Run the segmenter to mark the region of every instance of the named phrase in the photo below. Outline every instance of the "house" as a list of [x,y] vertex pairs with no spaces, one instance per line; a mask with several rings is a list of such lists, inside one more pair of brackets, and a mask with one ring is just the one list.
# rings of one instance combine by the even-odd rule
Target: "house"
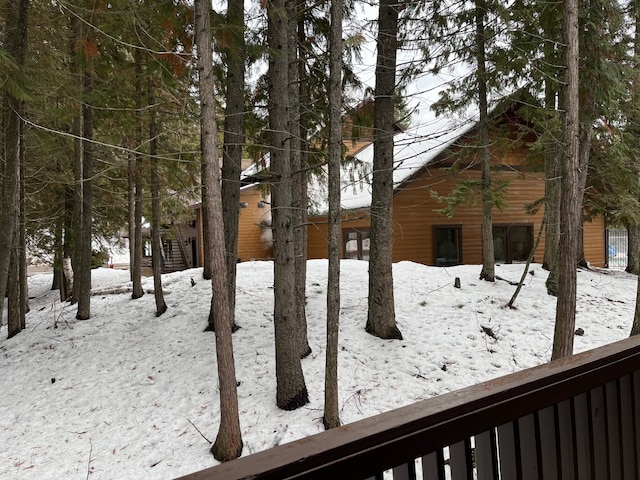
[[[253,179],[245,185],[241,186],[240,193],[239,209],[238,248],[237,256],[239,261],[268,260],[273,258],[273,244],[271,234],[271,218],[269,196],[259,182]],[[196,215],[197,237],[199,245],[197,266],[202,266],[204,255],[202,224],[202,209],[200,203],[193,207]]]
[[[442,127],[442,135],[424,135],[415,130],[409,130],[395,135],[393,219],[394,230],[393,262],[407,260],[435,266],[482,263],[482,242],[481,238],[482,208],[480,202],[470,202],[459,206],[450,218],[438,212],[446,206],[439,198],[450,196],[460,181],[479,179],[481,175],[479,159],[468,151],[477,133],[476,123],[456,128]],[[529,158],[529,145],[536,138],[532,132],[523,137],[518,127],[525,122],[518,113],[518,103],[511,101],[503,103],[493,111],[491,134],[492,184],[506,182],[503,198],[505,205],[503,209],[493,208],[493,231],[496,263],[524,262],[533,247],[543,219],[543,206],[532,214],[527,213],[527,206],[544,198],[545,180],[542,165]],[[371,197],[369,173],[354,177],[346,167],[343,173],[342,258],[368,260]],[[605,267],[605,225],[602,216],[583,224],[585,259],[592,265]],[[327,213],[321,209],[309,218],[308,237],[308,259],[326,258],[328,250]],[[374,147],[371,143],[354,155],[365,164],[372,164]],[[534,261],[543,261],[544,234],[534,254]]]
[[[451,195],[460,182],[477,179],[481,176],[479,158],[472,153],[478,124],[455,125],[450,119],[431,125],[427,133],[414,128],[395,134],[393,219],[394,231],[393,262],[412,261],[435,266],[482,263],[481,217],[481,203],[469,201],[459,206],[450,217],[440,213],[446,205],[440,199]],[[527,211],[529,206],[543,199],[545,188],[544,171],[540,160],[530,158],[530,145],[536,138],[532,131],[523,136],[520,127],[527,123],[518,112],[519,102],[508,99],[495,108],[492,114],[491,140],[492,184],[506,184],[503,194],[504,209],[493,208],[493,227],[495,258],[497,263],[525,262],[535,243],[543,218],[543,205],[532,213]],[[373,147],[370,128],[361,128],[357,135],[350,135],[348,127],[343,132],[347,160],[342,168],[342,258],[367,260],[369,249],[371,186]],[[252,166],[243,172],[243,185],[241,189],[238,261],[273,259],[273,247],[271,238],[269,199],[259,174],[264,168]],[[309,184],[310,210],[309,215],[307,253],[309,259],[327,258],[328,252],[327,203],[326,184],[315,178]],[[606,266],[606,243],[604,218],[598,217],[583,224],[585,258],[592,266]],[[200,206],[196,205],[196,233],[193,241],[198,244],[195,265],[201,266],[203,255]],[[543,261],[545,238],[543,234],[534,254],[534,261]]]

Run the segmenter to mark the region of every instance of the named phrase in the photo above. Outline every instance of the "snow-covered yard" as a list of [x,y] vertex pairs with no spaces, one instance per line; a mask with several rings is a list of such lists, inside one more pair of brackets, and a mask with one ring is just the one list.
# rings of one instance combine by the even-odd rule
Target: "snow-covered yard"
[[[50,290],[52,275],[43,273],[30,276],[31,310],[24,333],[6,341],[6,325],[0,329],[0,479],[169,479],[214,465],[207,440],[215,439],[219,418],[213,333],[204,333],[210,302],[210,284],[202,279],[200,268],[164,276],[163,281],[169,311],[156,319],[153,295],[130,300],[128,270],[100,269],[93,271],[92,319],[75,321],[75,306],[60,303],[56,293]],[[514,309],[504,308],[515,288],[503,279],[492,284],[478,281],[480,266],[428,267],[407,261],[394,265],[396,313],[404,341],[383,341],[364,333],[367,304],[367,262],[343,260],[339,368],[341,419],[346,423],[545,362],[550,358],[556,300],[545,293],[546,272],[538,265],[532,265]],[[238,391],[245,455],[324,430],[322,424],[327,261],[309,261],[307,310],[312,356],[302,361],[311,402],[295,412],[282,412],[275,407],[272,265],[269,261],[238,264],[237,322],[242,328],[233,336],[239,386]],[[627,337],[632,323],[637,277],[618,270],[579,271],[577,327],[584,329],[584,335],[575,337],[575,351],[583,351]],[[524,265],[498,265],[495,272],[505,280],[518,281]],[[453,288],[455,276],[461,278],[461,289]],[[145,289],[152,289],[152,278],[145,278]]]

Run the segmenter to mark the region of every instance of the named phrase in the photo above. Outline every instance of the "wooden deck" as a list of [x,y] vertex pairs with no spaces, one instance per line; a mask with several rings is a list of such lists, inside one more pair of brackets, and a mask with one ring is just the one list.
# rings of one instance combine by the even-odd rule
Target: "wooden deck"
[[640,478],[640,338],[631,338],[593,350],[443,395],[210,468],[181,478],[187,480],[286,479],[364,479],[371,478],[460,480],[479,479],[599,479],[628,480]]

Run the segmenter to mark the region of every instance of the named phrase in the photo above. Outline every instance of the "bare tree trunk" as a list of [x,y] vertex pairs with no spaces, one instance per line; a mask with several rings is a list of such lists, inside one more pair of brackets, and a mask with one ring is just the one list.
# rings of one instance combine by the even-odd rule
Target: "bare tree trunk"
[[636,225],[628,224],[627,229],[628,248],[627,253],[627,266],[625,270],[629,273],[640,274],[640,225]]
[[[92,209],[93,195],[92,188],[93,182],[92,178],[93,174],[93,109],[89,101],[84,101],[83,106],[83,160],[82,167],[83,171],[82,186],[82,232],[79,256],[80,261],[78,274],[73,276],[79,280],[78,297],[78,305],[76,318],[80,320],[90,319],[91,280],[92,260]],[[93,81],[90,71],[85,71],[84,76],[84,92],[88,95],[93,91]]]
[[[81,261],[82,227],[83,175],[83,146],[82,137],[83,133],[82,94],[82,82],[76,82],[79,98],[74,109],[72,132],[74,136],[73,145],[73,174],[74,180],[72,192],[72,208],[71,231],[69,237],[72,268],[73,272],[79,272]],[[70,52],[73,58],[72,67],[73,78],[82,78],[81,52],[82,34],[80,19],[75,15],[71,15],[70,21],[71,35]],[[72,287],[69,300],[71,304],[75,304],[78,300],[80,293],[80,276],[74,273]]]
[[[543,268],[549,271],[546,284],[548,294],[557,296],[557,277],[558,247],[560,231],[560,202],[561,194],[560,181],[561,177],[560,158],[561,151],[557,135],[553,134],[547,137],[544,150],[545,180],[545,248],[543,260]],[[557,39],[558,43],[554,41],[545,42],[544,49],[545,63],[550,66],[558,64],[556,48],[560,40],[554,27],[556,23],[552,17],[561,15],[557,11],[560,4],[546,9],[547,17],[544,22],[545,28],[545,37],[549,39]],[[558,92],[559,79],[550,72],[545,80],[545,108],[549,112],[551,123],[556,119],[557,111],[556,103]]]
[[154,89],[152,78],[148,77],[147,84],[148,102],[150,115],[149,132],[149,144],[151,167],[152,220],[152,266],[154,281],[154,296],[156,308],[156,317],[160,316],[168,310],[164,297],[162,283],[162,256],[160,206],[160,180],[158,172],[157,143],[158,134],[157,129]]
[[[11,338],[21,332],[23,323],[20,318],[20,285],[18,279],[18,257],[17,250],[18,244],[17,239],[15,234],[11,251],[10,268],[8,278],[8,320],[7,324],[8,328],[8,334],[7,338]],[[13,219],[17,225],[17,217]]]
[[240,429],[232,339],[226,268],[226,256],[224,250],[224,231],[217,141],[216,106],[213,88],[214,84],[210,19],[211,3],[203,0],[196,0],[194,4],[196,27],[196,41],[198,54],[199,94],[201,109],[201,140],[203,160],[207,165],[207,176],[203,185],[208,203],[206,207],[210,228],[208,242],[205,246],[209,251],[212,269],[211,284],[217,322],[215,335],[220,399],[220,426],[217,437],[211,449],[212,454],[218,461],[228,461],[240,456],[243,444]]
[[398,16],[399,3],[391,0],[382,0],[379,5],[375,95],[374,134],[374,148],[370,240],[369,283],[368,314],[366,331],[372,335],[387,339],[402,339],[402,335],[396,325],[393,286],[392,258],[393,250],[393,231],[392,210],[393,192],[394,108],[397,46]]
[[[306,314],[306,297],[308,220],[308,176],[307,169],[309,165],[309,126],[310,108],[301,108],[300,113],[300,174],[296,176],[296,196],[300,199],[298,225],[296,232],[296,280],[299,315],[301,319],[301,342],[303,358],[311,354],[312,350],[309,344]],[[312,101],[309,94],[309,76],[307,72],[307,61],[306,48],[298,48],[299,63],[299,97],[301,106],[311,105]],[[304,15],[299,15],[298,22],[298,45],[303,45],[307,42],[304,25]]]
[[308,403],[308,395],[300,359],[299,336],[290,332],[298,332],[300,327],[296,315],[294,239],[295,217],[292,211],[292,180],[290,148],[290,136],[287,130],[289,101],[289,89],[282,87],[289,85],[288,72],[288,22],[286,2],[291,0],[274,0],[268,4],[269,89],[270,152],[272,184],[272,208],[274,248],[274,314],[277,392],[276,401],[279,408],[287,410],[296,409]]
[[578,75],[579,75],[578,18],[578,0],[565,0],[564,5],[564,36],[566,48],[565,107],[563,126],[563,135],[566,151],[562,167],[562,191],[560,221],[561,229],[559,247],[558,278],[558,290],[552,360],[572,355],[576,307],[577,261],[576,257],[580,212],[578,185],[579,157],[580,151]]
[[233,332],[238,329],[235,320],[236,278],[238,251],[239,208],[240,194],[240,182],[244,137],[244,117],[245,61],[246,57],[244,35],[244,7],[243,0],[228,0],[227,18],[231,31],[232,38],[231,47],[226,50],[227,71],[222,178],[222,197],[225,233],[225,242],[227,265],[227,279],[229,294],[230,317]]
[[341,202],[340,179],[342,148],[341,114],[342,106],[342,0],[334,0],[331,4],[330,63],[329,92],[329,106],[330,110],[329,125],[329,179],[328,183],[329,215],[328,235],[329,239],[328,256],[329,260],[327,286],[327,330],[325,372],[325,390],[323,422],[326,430],[340,426],[338,387],[338,347],[340,308],[340,268]]
[[495,258],[493,240],[492,215],[493,206],[491,178],[491,161],[489,147],[489,136],[487,91],[485,49],[485,23],[486,7],[483,0],[476,0],[475,18],[476,22],[476,52],[479,108],[479,127],[481,147],[482,212],[482,252],[483,264],[479,279],[491,282],[495,282]]
[[[134,163],[134,232],[133,264],[131,266],[131,274],[133,286],[132,295],[132,299],[138,299],[144,295],[141,276],[143,251],[142,219],[143,199],[143,182],[142,178],[143,162],[141,153],[136,152]],[[136,87],[135,101],[136,105],[136,137],[137,148],[140,148],[143,142],[142,98],[143,92],[142,75],[142,53],[140,49],[136,49],[135,54],[135,65]]]
[[288,24],[289,80],[289,117],[290,147],[293,195],[292,202],[292,213],[294,224],[293,234],[294,240],[296,313],[298,330],[297,334],[299,341],[301,359],[311,354],[307,333],[306,304],[306,219],[307,200],[306,191],[307,176],[302,160],[300,113],[301,107],[300,90],[300,75],[301,61],[299,57],[298,30],[298,22],[304,27],[302,19],[302,5],[301,0],[295,0],[287,2],[289,20]]
[[133,281],[133,271],[135,263],[135,239],[136,235],[135,208],[135,155],[129,152],[128,157],[128,225],[129,247],[129,266],[130,280]]
[[[4,178],[2,195],[0,207],[0,325],[2,325],[2,316],[5,293],[7,287],[11,248],[14,231],[14,221],[18,213],[16,198],[17,187],[18,189],[20,133],[20,113],[22,109],[22,102],[9,91],[5,91],[5,105],[7,122],[5,128],[5,149]],[[7,53],[12,56],[18,66],[24,66],[27,46],[27,34],[28,0],[7,0],[7,22],[5,26],[5,42]]]
[[19,180],[19,222],[18,245],[18,253],[20,296],[19,300],[20,304],[20,321],[22,330],[26,329],[26,313],[30,311],[29,304],[26,256],[26,184],[25,180],[26,168],[26,160],[24,142],[24,124],[21,120],[20,125],[20,157]]

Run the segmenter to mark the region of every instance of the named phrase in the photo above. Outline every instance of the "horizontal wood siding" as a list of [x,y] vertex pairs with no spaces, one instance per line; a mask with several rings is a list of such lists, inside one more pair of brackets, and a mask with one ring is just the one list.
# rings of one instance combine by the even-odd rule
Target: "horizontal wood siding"
[[[328,229],[326,216],[315,216],[309,219],[309,225],[307,229],[308,236],[307,247],[307,259],[315,259],[328,258]],[[370,220],[369,211],[348,212],[342,215],[342,229],[348,228],[367,227],[370,225]],[[344,252],[341,252],[341,256],[344,256]]]
[[[454,176],[443,169],[432,169],[397,193],[394,199],[394,261],[411,260],[426,264],[434,264],[433,226],[460,225],[462,238],[462,262],[468,264],[482,264],[482,247],[481,236],[482,208],[479,202],[475,205],[467,205],[457,208],[451,219],[438,212],[446,205],[436,199],[434,195],[449,196],[459,181],[480,178],[480,170],[469,169]],[[544,195],[544,180],[543,173],[523,173],[513,170],[493,171],[492,176],[495,185],[499,180],[507,180],[509,184],[505,196],[506,207],[501,211],[494,207],[493,225],[532,225],[535,238],[542,220],[543,212],[542,208],[534,215],[527,214],[524,207],[533,201],[542,199]],[[541,262],[544,250],[544,238],[535,253],[535,260]]]
[[[240,205],[246,203],[246,207],[240,207],[238,242],[238,259],[242,261],[271,259],[273,250],[270,232],[263,236],[269,228],[261,225],[262,220],[270,216],[270,205],[266,202],[262,209],[257,204],[265,199],[256,187],[241,190]],[[199,204],[195,209],[197,223],[199,250],[198,266],[203,267],[204,245],[202,227],[202,211]],[[270,226],[270,221],[266,223]]]
[[599,216],[591,221],[585,221],[584,224],[583,234],[584,238],[584,251],[587,262],[593,266],[604,267],[606,259],[605,256],[605,245],[606,241],[605,236],[605,224],[603,216]]
[[[241,191],[240,201],[243,206],[246,202],[246,207],[240,207],[239,229],[238,236],[238,257],[240,261],[259,260],[271,259],[273,257],[270,227],[270,205],[264,201],[264,197],[260,191],[255,187],[245,189]],[[262,208],[258,207],[260,202],[264,204]],[[260,223],[266,221],[266,227]]]
[[[454,176],[445,169],[436,168],[425,170],[423,174],[397,191],[394,198],[393,211],[394,235],[393,262],[408,260],[430,265],[434,264],[433,226],[460,226],[462,238],[462,262],[466,264],[482,264],[481,224],[482,220],[481,204],[460,206],[451,219],[437,212],[445,206],[434,197],[434,192],[443,197],[449,195],[459,181],[480,178],[479,169],[468,169]],[[527,214],[525,206],[544,198],[544,174],[540,172],[525,172],[510,168],[502,167],[491,173],[495,185],[501,179],[509,182],[505,195],[506,206],[502,211],[494,207],[493,224],[502,226],[519,225],[528,225],[532,227],[534,243],[541,225],[544,210],[541,206],[535,214]],[[597,266],[604,266],[604,225],[601,217],[591,222],[584,222],[585,256],[588,262]],[[308,250],[310,258],[326,258],[328,249],[326,217],[313,217],[308,231],[309,237]],[[365,211],[343,215],[343,228],[368,226],[371,220]],[[534,255],[534,262],[542,262],[544,253],[544,233]],[[509,158],[510,162],[517,165],[522,158]]]

